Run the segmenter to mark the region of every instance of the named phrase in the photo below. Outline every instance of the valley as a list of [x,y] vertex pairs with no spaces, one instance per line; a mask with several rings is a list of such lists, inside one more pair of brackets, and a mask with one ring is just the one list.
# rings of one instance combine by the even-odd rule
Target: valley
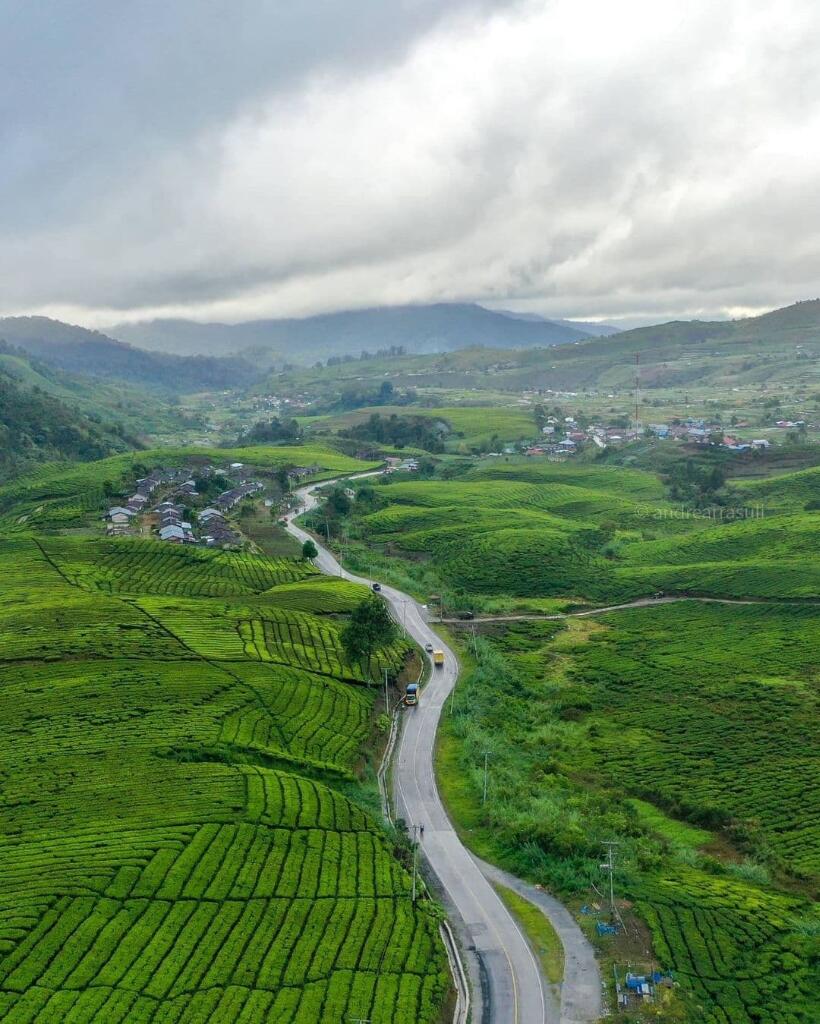
[[[11,1021],[285,1021],[457,1022],[502,1022],[623,1020],[731,1024],[807,1024],[816,1017],[818,661],[820,646],[820,429],[811,335],[818,317],[811,302],[744,324],[654,328],[530,349],[470,349],[408,356],[398,346],[361,358],[336,355],[313,367],[279,367],[261,358],[253,376],[235,375],[241,351],[172,365],[112,338],[51,332],[35,346],[28,320],[2,355],[7,451],[0,488],[0,663],[3,669],[4,930],[0,935],[0,1016]],[[365,658],[348,650],[350,624],[373,596],[373,581],[401,629]],[[422,679],[420,706],[400,707],[405,684]],[[445,671],[428,669],[421,647],[444,649]],[[698,368],[690,384],[679,373],[682,360]],[[637,996],[626,977],[650,979]],[[102,345],[98,376],[87,373]]]

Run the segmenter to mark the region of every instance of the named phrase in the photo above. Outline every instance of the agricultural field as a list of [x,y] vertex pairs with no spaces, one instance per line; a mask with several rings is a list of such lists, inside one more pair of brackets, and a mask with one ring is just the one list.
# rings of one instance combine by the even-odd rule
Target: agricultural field
[[737,512],[689,515],[668,499],[659,478],[648,472],[610,467],[538,464],[528,459],[480,464],[458,479],[394,482],[375,487],[378,507],[366,506],[353,529],[377,546],[433,569],[439,578],[439,589],[459,591],[478,602],[497,595],[527,599],[560,597],[581,602],[603,603],[629,600],[658,592],[714,596],[806,599],[820,596],[820,563],[810,555],[818,549],[820,521],[817,511],[804,511],[811,494],[820,496],[820,475],[814,470],[780,476],[745,487],[738,498],[744,502]]
[[531,438],[537,433],[532,411],[525,408],[503,405],[472,405],[466,404],[459,406],[450,405],[429,407],[415,405],[366,407],[350,412],[332,416],[303,417],[301,421],[308,430],[326,431],[344,429],[364,422],[374,413],[386,418],[394,414],[398,416],[419,416],[442,422],[446,428],[445,444],[448,451],[468,450],[470,446],[487,444],[492,441],[499,445]]
[[[51,518],[47,531],[32,530],[30,519],[0,544],[0,715],[3,836],[0,840],[0,1019],[11,1022],[121,1022],[338,1024],[358,1015],[385,1024],[436,1023],[450,982],[435,915],[427,904],[410,902],[410,879],[399,847],[378,821],[367,768],[374,736],[374,693],[361,667],[347,663],[338,635],[347,615],[368,591],[321,575],[302,560],[164,546],[157,542],[59,532]],[[125,461],[70,469],[67,481],[49,471],[0,497],[12,515],[22,506],[62,499],[82,508],[86,484],[128,474]],[[399,670],[406,649],[400,641],[380,655],[377,665]]]
[[[606,884],[599,867],[602,840],[618,841],[616,891],[622,899],[628,939],[645,923],[659,968],[673,971],[681,998],[668,1019],[711,1024],[810,1023],[819,1009],[812,963],[820,917],[812,900],[820,873],[817,857],[820,807],[810,785],[819,772],[816,655],[820,633],[820,611],[808,606],[795,618],[778,605],[720,606],[687,603],[608,614],[604,619],[487,624],[475,648],[479,661],[456,692],[455,710],[443,725],[440,782],[449,807],[479,853],[556,892],[577,908]],[[598,939],[604,963],[618,962],[619,940]],[[488,803],[481,809],[483,752],[492,765]]]
[[[380,555],[398,557],[408,573],[434,574],[454,607],[483,609],[483,602],[564,599],[563,607],[613,604],[656,594],[716,598],[621,609],[592,617],[470,623],[459,636],[466,670],[441,729],[439,783],[466,842],[481,855],[558,893],[575,909],[602,899],[601,842],[618,841],[616,886],[626,927],[622,937],[597,937],[594,915],[578,917],[597,940],[606,972],[651,947],[658,968],[671,972],[677,984],[656,1019],[704,1024],[808,1024],[819,1018],[817,962],[820,803],[813,783],[820,773],[817,664],[820,650],[820,514],[811,507],[820,496],[817,471],[790,473],[737,486],[738,503],[763,509],[751,519],[679,515],[657,476],[635,469],[498,460],[479,464],[455,479],[396,482],[374,487],[352,519]],[[489,799],[481,806],[484,754],[489,752]]]

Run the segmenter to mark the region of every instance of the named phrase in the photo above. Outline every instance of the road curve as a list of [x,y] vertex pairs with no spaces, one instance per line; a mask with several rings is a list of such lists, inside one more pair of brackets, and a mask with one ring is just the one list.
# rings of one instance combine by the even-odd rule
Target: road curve
[[[380,593],[391,606],[395,617],[421,646],[430,643],[445,651],[445,665],[434,671],[418,706],[406,714],[394,764],[396,812],[410,825],[424,825],[423,854],[452,905],[463,945],[473,958],[471,973],[481,986],[482,1000],[474,983],[474,1018],[481,1015],[482,1024],[560,1024],[560,1006],[543,981],[536,959],[519,928],[470,853],[460,841],[441,802],[434,775],[434,747],[436,731],[445,702],[459,675],[457,658],[426,623],[422,608],[413,598],[385,584]],[[315,539],[292,522],[294,518],[318,504],[313,490],[330,482],[325,481],[296,490],[304,505],[286,515],[287,531],[299,540]],[[314,564],[326,573],[369,585],[371,581],[345,571],[331,553],[317,543],[319,553]]]

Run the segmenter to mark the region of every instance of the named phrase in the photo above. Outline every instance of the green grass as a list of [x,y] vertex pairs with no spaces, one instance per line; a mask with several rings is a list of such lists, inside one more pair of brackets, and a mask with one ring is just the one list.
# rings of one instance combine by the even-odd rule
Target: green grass
[[450,430],[446,440],[448,450],[467,449],[471,446],[488,444],[494,437],[499,444],[527,439],[536,436],[538,432],[531,410],[494,405],[477,406],[466,404],[462,406],[448,406],[429,408],[415,405],[368,407],[335,416],[304,417],[302,421],[306,426],[316,423],[320,429],[339,429],[365,422],[373,412],[387,418],[393,414],[400,416],[422,416],[443,422]]
[[537,957],[544,975],[548,982],[556,985],[562,983],[564,971],[564,954],[561,940],[545,914],[536,906],[514,891],[500,884],[494,884],[494,887],[513,916],[522,927],[527,938]]
[[[358,1015],[386,1024],[438,1021],[449,980],[435,916],[426,904],[412,904],[410,877],[391,840],[368,808],[378,805],[372,775],[375,689],[365,686],[361,667],[347,664],[338,639],[345,616],[367,591],[338,579],[326,579],[301,560],[165,546],[159,542],[35,534],[30,528],[0,542],[0,770],[4,830],[0,843],[0,1019],[84,1024],[134,1021],[340,1023]],[[112,472],[109,465],[38,474],[41,502],[55,493],[81,502],[80,486]],[[406,647],[399,642],[378,660],[397,671]]]
[[709,844],[713,838],[712,834],[708,831],[675,819],[665,814],[651,803],[637,798],[628,799],[629,805],[635,809],[642,826],[662,837],[674,845],[692,850],[696,850]]

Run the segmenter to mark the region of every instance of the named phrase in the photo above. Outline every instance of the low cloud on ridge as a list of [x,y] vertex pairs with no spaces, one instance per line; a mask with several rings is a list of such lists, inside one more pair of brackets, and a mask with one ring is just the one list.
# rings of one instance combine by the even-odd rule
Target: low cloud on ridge
[[497,3],[369,0],[353,5],[332,0],[295,5],[137,2],[114,18],[108,5],[85,0],[63,16],[18,2],[4,38],[3,195],[0,230],[3,313],[43,312],[89,324],[167,315],[232,320],[393,303],[470,300],[558,315],[611,318],[732,315],[816,295],[820,267],[820,64],[820,9],[804,0],[664,5],[645,0]]

